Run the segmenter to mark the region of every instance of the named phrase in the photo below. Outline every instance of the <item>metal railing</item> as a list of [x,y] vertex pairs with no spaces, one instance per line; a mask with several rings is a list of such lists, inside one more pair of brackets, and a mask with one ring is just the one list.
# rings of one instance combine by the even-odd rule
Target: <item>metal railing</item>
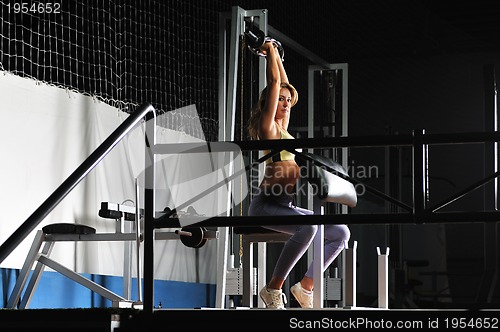
[[[498,177],[499,172],[494,172],[455,195],[434,206],[428,206],[427,195],[428,158],[426,151],[429,145],[465,144],[472,143],[491,143],[500,141],[500,132],[489,132],[442,134],[426,134],[422,131],[416,131],[410,135],[325,138],[312,138],[288,140],[269,140],[230,142],[207,142],[210,151],[222,151],[231,143],[238,145],[242,151],[270,150],[279,151],[283,149],[293,152],[297,149],[315,148],[368,147],[406,146],[412,148],[412,202],[410,206],[365,184],[373,194],[398,206],[405,206],[404,212],[350,214],[336,214],[334,219],[328,215],[274,216],[270,218],[262,218],[258,216],[214,216],[208,219],[204,217],[197,221],[194,216],[189,223],[194,226],[205,227],[224,227],[286,224],[290,225],[313,224],[407,224],[473,222],[500,222],[500,211],[495,210],[485,211],[466,211],[440,212],[443,207]],[[160,228],[181,227],[177,218],[155,218],[154,185],[145,188],[144,251],[144,310],[146,314],[153,312],[154,288],[154,230]],[[147,169],[145,176],[153,185],[155,176],[155,166],[154,159],[148,159],[152,166]],[[194,148],[169,149],[175,153],[181,151],[194,153],[198,151]],[[151,152],[152,156],[159,151],[169,151],[158,144]],[[265,160],[265,156],[246,166],[247,170]]]

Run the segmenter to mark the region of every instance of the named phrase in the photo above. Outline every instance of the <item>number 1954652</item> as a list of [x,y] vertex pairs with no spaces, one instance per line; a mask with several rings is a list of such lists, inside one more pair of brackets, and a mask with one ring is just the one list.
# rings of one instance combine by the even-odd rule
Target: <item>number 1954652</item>
[[51,2],[46,3],[36,2],[15,2],[13,3],[8,3],[7,5],[9,13],[40,14],[56,14],[61,13],[61,3]]

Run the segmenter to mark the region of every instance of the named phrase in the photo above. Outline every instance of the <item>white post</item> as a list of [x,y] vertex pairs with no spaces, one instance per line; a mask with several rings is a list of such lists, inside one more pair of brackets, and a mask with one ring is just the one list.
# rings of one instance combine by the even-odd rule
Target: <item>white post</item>
[[344,293],[345,297],[344,306],[349,307],[356,307],[356,291],[357,293],[356,284],[356,274],[357,256],[356,252],[357,248],[357,241],[354,241],[352,248],[348,248],[347,243],[345,249],[345,276],[344,280],[345,284],[345,291]]
[[216,299],[215,308],[221,309],[225,308],[226,287],[227,281],[226,277],[227,275],[228,257],[229,247],[229,227],[217,227],[220,235],[217,244],[217,271],[216,294]]
[[389,247],[387,247],[385,255],[380,253],[380,247],[377,247],[378,263],[378,308],[388,309],[388,265]]
[[323,308],[324,296],[324,275],[323,271],[324,253],[324,245],[323,247],[324,239],[324,225],[318,225],[318,230],[313,241],[313,253],[314,255],[313,260],[314,282],[314,287],[313,306],[315,309],[319,309]]

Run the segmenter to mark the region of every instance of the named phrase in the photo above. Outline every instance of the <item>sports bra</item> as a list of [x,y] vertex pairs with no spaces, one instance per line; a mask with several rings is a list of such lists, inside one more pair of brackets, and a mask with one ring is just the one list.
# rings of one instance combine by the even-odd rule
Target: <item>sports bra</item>
[[[286,150],[282,150],[279,154],[275,154],[273,157],[266,159],[266,164],[269,164],[274,162],[281,161],[293,160],[295,159],[295,155]],[[294,137],[286,131],[282,129],[280,129],[281,135],[280,139],[294,139]],[[265,150],[263,154],[267,154],[271,152],[270,150]]]

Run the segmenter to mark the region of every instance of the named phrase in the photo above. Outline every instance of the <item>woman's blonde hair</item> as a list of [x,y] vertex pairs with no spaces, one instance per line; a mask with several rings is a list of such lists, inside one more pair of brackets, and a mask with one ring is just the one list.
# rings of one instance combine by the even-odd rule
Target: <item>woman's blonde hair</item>
[[[249,120],[248,129],[251,139],[259,139],[258,135],[258,131],[259,121],[262,109],[267,99],[267,87],[262,90],[256,106],[253,110]],[[280,87],[285,88],[289,90],[291,95],[291,108],[298,102],[298,92],[292,84],[288,83],[281,83]]]

